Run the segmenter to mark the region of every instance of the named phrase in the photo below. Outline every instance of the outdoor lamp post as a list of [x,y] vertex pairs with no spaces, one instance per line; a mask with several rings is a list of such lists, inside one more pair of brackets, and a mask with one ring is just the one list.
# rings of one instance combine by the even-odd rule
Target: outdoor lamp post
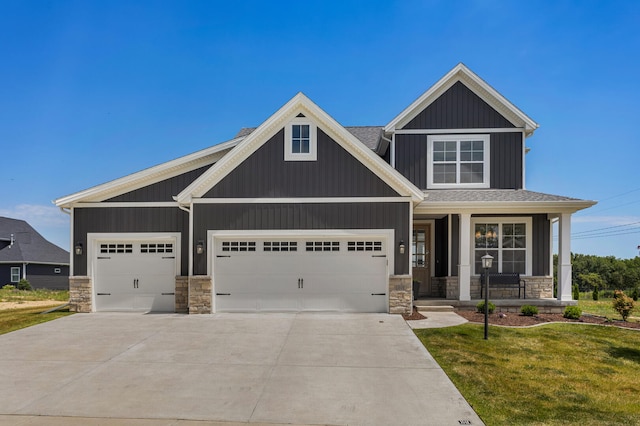
[[484,269],[485,291],[484,314],[484,339],[487,340],[488,338],[488,303],[489,283],[489,279],[488,270],[492,267],[493,257],[487,253],[481,258],[482,264],[482,268]]

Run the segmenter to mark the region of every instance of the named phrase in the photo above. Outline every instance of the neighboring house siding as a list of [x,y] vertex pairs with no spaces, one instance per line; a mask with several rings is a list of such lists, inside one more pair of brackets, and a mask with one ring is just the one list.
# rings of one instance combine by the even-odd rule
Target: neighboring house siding
[[105,200],[111,202],[152,202],[173,201],[173,195],[174,197],[212,166],[208,165],[191,171],[133,191]]
[[317,161],[284,161],[284,130],[280,131],[245,160],[205,194],[204,198],[254,198],[277,197],[356,197],[379,196],[398,196],[395,191],[322,131],[318,128],[317,137]]
[[[490,187],[496,189],[522,189],[523,185],[522,179],[523,159],[522,151],[523,147],[522,140],[522,131],[512,133],[490,133],[490,153],[491,157],[490,182]],[[415,185],[422,189],[427,189],[427,176],[430,167],[427,163],[428,135],[424,134],[417,135],[413,134],[400,134],[396,136],[395,153],[396,169]]]
[[[331,203],[261,204],[196,204],[193,211],[194,223],[194,241],[207,240],[207,230],[290,230],[335,229],[395,229],[395,241],[391,242],[395,251],[395,267],[390,269],[391,274],[408,274],[408,250],[401,256],[395,248],[401,241],[410,242],[409,227],[409,213],[410,203],[395,202],[391,203]],[[194,275],[207,274],[207,256],[194,256]]]
[[449,129],[472,128],[507,128],[515,126],[469,89],[462,82],[457,82],[424,110],[408,123],[402,129]]
[[[74,242],[80,241],[87,248],[87,233],[137,233],[152,232],[157,233],[182,232],[181,246],[182,250],[181,257],[181,275],[186,275],[188,270],[188,241],[189,219],[188,213],[177,208],[165,207],[127,207],[125,208],[74,208],[73,216],[74,220],[73,228]],[[83,254],[79,256],[74,255],[74,268],[73,275],[87,275],[87,250],[84,250]]]
[[11,282],[11,267],[19,267],[22,275],[22,269],[23,265],[17,263],[15,264],[0,264],[0,286],[3,286],[7,284],[15,285],[16,284]]
[[[43,288],[55,290],[69,290],[69,266],[65,265],[33,264],[27,264],[27,279],[33,289]],[[60,273],[58,274],[54,273],[54,268],[60,268]]]

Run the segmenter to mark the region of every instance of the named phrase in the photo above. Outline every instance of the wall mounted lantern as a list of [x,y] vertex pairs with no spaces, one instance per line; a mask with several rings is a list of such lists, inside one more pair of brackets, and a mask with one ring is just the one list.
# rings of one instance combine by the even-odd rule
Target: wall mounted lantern
[[196,254],[200,255],[204,253],[204,243],[201,239],[196,245]]
[[77,242],[74,248],[75,254],[79,256],[80,255],[82,255],[83,251],[83,246],[81,242]]
[[404,254],[405,252],[405,244],[403,240],[401,240],[398,247],[399,248],[399,252],[400,254]]

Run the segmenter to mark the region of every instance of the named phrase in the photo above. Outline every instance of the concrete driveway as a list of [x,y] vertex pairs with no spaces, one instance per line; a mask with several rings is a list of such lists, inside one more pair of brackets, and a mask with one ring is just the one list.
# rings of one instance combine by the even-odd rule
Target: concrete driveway
[[481,421],[400,316],[381,314],[243,314],[183,315],[102,314],[78,314],[0,336],[0,424],[23,425],[44,424],[59,425],[153,425],[230,424],[225,422],[276,424],[381,425],[481,425]]

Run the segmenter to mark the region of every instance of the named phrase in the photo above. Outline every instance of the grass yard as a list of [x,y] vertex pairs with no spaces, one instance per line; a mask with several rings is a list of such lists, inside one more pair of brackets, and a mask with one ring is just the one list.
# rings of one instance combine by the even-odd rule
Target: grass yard
[[464,324],[456,327],[415,330],[418,337],[487,425],[640,425],[640,332],[612,327],[566,324],[554,324],[524,329],[489,327],[489,340],[483,340],[483,325]]
[[[59,311],[55,311],[47,314],[41,314],[42,312],[47,310],[47,307],[30,307],[28,308],[24,308],[0,310],[0,334],[3,334],[24,328],[56,319],[64,316],[71,315],[68,308]],[[56,306],[55,302],[51,307]]]
[[[578,302],[578,306],[581,308],[583,313],[601,316],[614,320],[623,320],[619,313],[614,310],[612,306],[613,300],[612,298],[601,298],[597,301],[593,301],[591,297],[583,299],[583,294],[581,294],[581,298]],[[636,307],[627,321],[631,321],[640,322],[640,301],[635,303]]]
[[64,302],[69,301],[69,292],[61,290],[52,290],[40,289],[29,291],[12,289],[12,290],[0,288],[0,302],[10,302],[33,301],[43,301],[48,300]]

